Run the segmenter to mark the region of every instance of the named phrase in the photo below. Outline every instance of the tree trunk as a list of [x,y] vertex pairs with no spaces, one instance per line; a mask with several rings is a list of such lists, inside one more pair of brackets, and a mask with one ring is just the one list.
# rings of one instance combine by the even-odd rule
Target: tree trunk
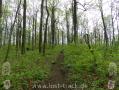
[[37,27],[37,12],[36,14],[35,17],[36,15],[35,20],[35,24],[34,28],[35,32],[35,47],[36,49],[37,41],[37,31],[36,33]]
[[0,20],[2,16],[2,0],[0,0]]
[[48,23],[49,13],[47,5],[47,0],[46,1],[46,7],[47,15],[45,27],[44,38],[43,51],[43,55],[45,55],[46,44],[47,38],[47,31]]
[[78,36],[76,35],[78,35],[77,32],[77,1],[75,0],[73,0],[73,5],[74,3],[73,8],[74,8],[73,11],[73,24],[74,34],[74,38],[73,36],[74,40],[75,45],[76,44]]
[[66,22],[67,34],[67,44],[71,43],[70,42],[70,37],[69,32],[70,34],[69,29],[69,25],[68,16],[68,12],[66,10]]
[[52,13],[51,18],[51,30],[52,36],[51,34],[52,38],[52,47],[54,47],[55,43],[55,7],[53,5],[51,12]]
[[111,1],[111,20],[113,32],[113,36],[112,45],[114,45],[115,41],[115,35],[114,22],[114,18],[112,14],[113,14],[112,10],[113,12],[113,3]]
[[20,1],[20,2],[17,8],[17,9],[14,20],[13,24],[11,26],[10,30],[10,34],[8,42],[8,46],[5,58],[4,62],[5,61],[7,60],[10,48],[11,39],[12,33],[14,29],[15,23],[17,18],[18,12],[20,8],[21,2],[21,0]]
[[35,47],[34,40],[34,25],[35,21],[34,16],[33,16],[32,29],[32,50],[34,50],[34,45]]
[[22,42],[22,49],[21,53],[24,54],[25,53],[25,49],[26,39],[26,6],[27,8],[26,4],[26,0],[24,0],[23,9],[23,29]]
[[21,22],[20,18],[21,14],[20,16],[20,11],[19,9],[18,15],[17,24],[16,37],[16,52],[18,55],[18,52],[21,46],[21,31],[20,33],[21,29]]
[[0,48],[2,45],[2,0],[0,0]]
[[39,52],[42,52],[42,33],[43,21],[43,14],[44,16],[43,12],[44,0],[42,0],[41,5],[41,10],[40,23],[39,36]]
[[64,32],[62,30],[62,45],[64,45]]
[[7,38],[8,30],[8,22],[6,17],[5,20],[5,30],[4,41],[3,40],[4,44],[2,45],[6,45]]
[[104,18],[103,10],[102,5],[102,0],[100,0],[100,8],[99,6],[100,10],[101,16],[103,24],[104,32],[104,41],[106,45],[107,47],[108,45],[108,40],[107,29],[106,24]]

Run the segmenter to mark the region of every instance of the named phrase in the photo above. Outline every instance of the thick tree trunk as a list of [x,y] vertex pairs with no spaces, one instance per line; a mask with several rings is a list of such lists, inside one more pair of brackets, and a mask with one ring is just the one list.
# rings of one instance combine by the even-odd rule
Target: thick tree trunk
[[24,54],[25,53],[25,49],[26,39],[26,6],[27,8],[26,4],[26,0],[24,0],[23,9],[23,29],[22,42],[22,49],[21,53]]
[[[18,16],[17,22],[18,20],[17,24],[16,37],[16,53],[17,51],[18,52],[21,46],[21,22],[20,15],[21,17],[20,12],[20,11],[19,9]],[[17,53],[17,54],[18,54],[19,53]]]
[[39,36],[39,52],[42,52],[42,33],[43,21],[43,14],[44,16],[43,12],[44,0],[42,0],[41,5],[41,10],[40,23]]
[[51,30],[52,36],[51,34],[52,38],[52,47],[54,47],[55,43],[55,7],[53,5],[51,12],[52,13],[51,18]]
[[45,55],[46,44],[47,38],[47,31],[48,23],[49,13],[47,5],[47,0],[46,1],[46,7],[47,15],[45,27],[44,38],[43,51],[43,55]]
[[73,36],[74,40],[75,45],[76,44],[78,36],[76,35],[78,35],[77,30],[77,1],[75,0],[73,0],[73,5],[74,3],[73,9],[74,7],[73,12],[73,22],[74,34],[74,38]]

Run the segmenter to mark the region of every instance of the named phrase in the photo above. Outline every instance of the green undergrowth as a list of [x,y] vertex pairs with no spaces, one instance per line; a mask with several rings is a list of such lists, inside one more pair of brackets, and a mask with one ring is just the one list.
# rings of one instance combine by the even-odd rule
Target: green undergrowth
[[[108,67],[110,62],[115,62],[117,65],[118,70],[116,80],[116,86],[115,90],[119,90],[119,72],[119,49],[117,45],[113,47],[104,48],[106,47],[104,46],[95,45],[90,47],[92,47],[91,50],[90,50],[86,44],[81,44],[77,45],[71,44],[70,45],[56,46],[53,48],[48,48],[46,51],[46,55],[44,56],[41,54],[39,54],[38,50],[33,50],[35,51],[30,50],[26,52],[27,53],[23,55],[19,54],[19,56],[16,56],[16,52],[14,47],[11,47],[8,60],[10,62],[11,66],[11,72],[10,76],[2,76],[0,71],[0,85],[2,86],[2,82],[7,79],[11,80],[12,82],[12,89],[15,90],[21,90],[21,88],[24,90],[28,90],[29,82],[30,80],[35,81],[39,80],[41,81],[48,78],[49,77],[51,68],[52,62],[55,62],[59,52],[62,51],[64,51],[64,62],[61,62],[65,65],[64,66],[66,73],[68,70],[68,81],[72,83],[74,83],[76,82],[80,87],[85,84],[86,86],[87,84],[87,89],[85,90],[106,90],[109,78],[108,77]],[[1,71],[1,69],[6,52],[6,47],[2,47],[4,48],[0,49],[0,69]],[[92,50],[94,53],[94,55],[93,56],[91,52]],[[94,56],[95,56],[96,60],[94,60]]]
[[[118,73],[119,71],[119,49],[118,47],[114,47],[108,48],[105,50],[104,46],[92,46],[92,48],[90,51],[87,46],[88,45],[77,45],[79,46],[74,45],[71,45],[64,47],[65,55],[65,60],[64,65],[65,67],[68,71],[69,72],[68,77],[69,82],[75,83],[76,82],[80,87],[82,84],[86,84],[87,85],[87,89],[85,90],[106,90],[109,78],[108,77],[108,67],[110,62],[114,62],[116,63],[118,68]],[[119,79],[119,73],[116,78],[116,86],[115,90],[117,90],[119,89],[118,85]],[[94,53],[95,54],[93,56],[91,53],[92,49]],[[94,60],[94,56],[95,55],[96,59],[96,61]],[[105,53],[106,51],[106,55]]]
[[59,52],[60,48],[60,46],[53,48],[55,49],[50,48],[46,51],[46,55],[44,56],[41,54],[39,54],[38,50],[31,51],[33,50],[26,51],[26,54],[22,55],[21,54],[17,55],[16,56],[16,51],[14,46],[12,46],[9,53],[8,61],[10,62],[11,66],[11,72],[9,76],[2,76],[2,67],[3,61],[5,57],[6,51],[6,47],[4,47],[1,49],[0,50],[0,72],[1,70],[0,75],[0,90],[2,90],[3,85],[3,81],[7,80],[11,80],[12,84],[12,90],[21,90],[21,87],[24,90],[28,90],[29,82],[32,81],[41,81],[49,77],[52,60],[53,62],[55,59],[55,58]]

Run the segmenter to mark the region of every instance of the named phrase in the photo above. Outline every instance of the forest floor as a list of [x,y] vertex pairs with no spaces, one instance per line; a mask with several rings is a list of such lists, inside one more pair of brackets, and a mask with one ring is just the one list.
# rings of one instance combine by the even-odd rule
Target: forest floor
[[[64,57],[64,53],[61,51],[58,55],[56,59],[56,61],[52,62],[51,71],[49,78],[41,83],[42,87],[43,88],[36,89],[39,90],[67,90],[61,85],[66,84],[66,73],[64,72],[66,72],[64,68],[63,69]],[[46,87],[44,87],[42,86],[46,85]]]
[[[3,90],[2,85],[3,85],[3,81],[7,79],[12,81],[11,85],[12,90],[75,90],[73,87],[76,85],[80,87],[76,90],[82,90],[83,89],[78,89],[83,87],[85,90],[107,90],[107,85],[109,80],[108,76],[109,72],[108,73],[109,64],[112,63],[116,63],[117,67],[117,77],[115,77],[116,84],[115,87],[117,87],[113,90],[119,90],[119,72],[119,66],[118,68],[119,62],[119,47],[108,48],[106,52],[105,57],[104,56],[105,51],[104,46],[100,46],[98,47],[92,46],[92,51],[93,49],[96,59],[96,61],[94,61],[93,57],[90,51],[87,46],[83,44],[84,45],[79,45],[57,46],[54,48],[48,48],[46,52],[46,53],[45,57],[36,50],[32,51],[32,50],[27,51],[26,54],[22,55],[16,56],[16,52],[14,47],[12,47],[10,52],[9,55],[9,61],[11,65],[11,72],[10,76],[4,77],[2,76],[0,71],[0,90]],[[5,52],[6,47],[5,47],[1,49],[0,50],[0,66],[2,66],[6,51]],[[64,84],[66,85],[65,87],[64,89]],[[34,88],[32,87],[38,87],[36,88],[32,89]],[[1,70],[3,68],[1,67],[0,67]],[[96,62],[96,67],[95,65]],[[95,73],[94,71],[95,68]],[[38,86],[33,86],[36,85]]]

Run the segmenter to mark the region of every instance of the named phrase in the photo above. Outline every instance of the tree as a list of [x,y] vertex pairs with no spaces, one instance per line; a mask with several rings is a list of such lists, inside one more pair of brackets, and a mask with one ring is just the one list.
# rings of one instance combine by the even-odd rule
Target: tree
[[43,22],[43,17],[44,13],[43,10],[44,4],[44,0],[42,0],[41,3],[41,10],[40,23],[39,36],[39,52],[42,52],[42,34]]
[[46,6],[47,16],[45,26],[44,38],[43,49],[43,55],[45,55],[46,44],[47,38],[47,34],[48,24],[49,12],[47,4],[47,0],[46,1]]
[[35,35],[34,30],[35,26],[34,28],[35,21],[35,17],[33,15],[32,26],[32,50],[34,50],[35,43],[33,42],[35,41],[34,36],[35,36],[34,33]]
[[[119,40],[119,7],[117,5],[116,8],[116,21],[117,25],[116,25],[118,33],[118,42]],[[119,5],[119,4],[118,3],[118,5]]]
[[55,42],[55,8],[56,7],[52,6],[51,13],[51,26],[52,38],[52,48],[54,46]]
[[66,11],[66,22],[67,34],[67,42],[69,45],[70,41],[70,36],[69,27],[70,29],[69,24],[69,11]]
[[37,39],[37,16],[38,10],[35,15],[35,27],[34,25],[35,33],[35,47],[36,49]]
[[22,48],[21,53],[24,54],[25,53],[25,49],[26,37],[26,6],[27,8],[26,4],[26,0],[24,0],[23,9],[23,29],[22,42]]
[[2,0],[0,0],[0,48],[2,45]]
[[77,32],[77,1],[75,0],[73,0],[73,23],[74,35],[74,42],[76,45],[78,35]]
[[16,52],[18,55],[18,52],[21,46],[21,18],[20,9],[18,12],[17,24],[16,31]]
[[113,35],[112,46],[115,42],[115,33],[114,22],[113,9],[114,5],[113,7],[113,2],[111,2],[111,20],[113,32]]
[[17,18],[20,7],[21,3],[21,0],[20,0],[19,4],[18,4],[16,13],[15,14],[14,21],[10,28],[10,33],[9,37],[7,50],[5,58],[4,62],[5,61],[7,60],[10,49],[11,38],[14,28]]
[[102,0],[99,0],[99,7],[101,15],[102,22],[103,24],[104,36],[104,41],[106,45],[107,47],[108,45],[108,40],[107,29],[105,21],[104,16],[102,5]]
[[50,2],[51,6],[50,8],[51,12],[51,42],[52,48],[55,47],[53,46],[57,44],[56,37],[56,16],[57,6],[59,2],[59,0],[51,0],[51,4]]
[[0,0],[0,19],[2,16],[2,0]]

